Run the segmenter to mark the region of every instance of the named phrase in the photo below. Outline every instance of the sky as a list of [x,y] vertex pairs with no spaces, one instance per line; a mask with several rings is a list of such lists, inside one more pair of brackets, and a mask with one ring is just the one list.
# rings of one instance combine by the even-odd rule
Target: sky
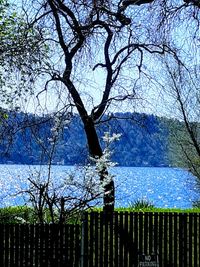
[[[124,112],[131,111],[142,112],[151,114],[155,114],[159,116],[174,117],[178,117],[179,113],[178,109],[175,109],[176,103],[176,99],[174,99],[173,95],[168,92],[168,83],[161,65],[156,59],[152,60],[148,55],[144,61],[143,69],[149,77],[145,77],[139,81],[137,80],[138,76],[137,70],[130,70],[129,68],[123,69],[122,77],[130,79],[122,83],[122,84],[126,90],[126,86],[130,87],[137,81],[136,100],[132,103],[125,102],[117,106],[113,105],[110,109],[111,112],[117,112],[121,111]],[[44,79],[37,83],[35,95],[29,97],[25,100],[21,99],[16,105],[20,106],[23,111],[41,114],[42,113],[52,112],[60,108],[68,102],[68,96],[66,93],[66,89],[61,85],[56,84],[52,87],[50,87],[48,91],[38,95],[38,93],[44,86]],[[92,72],[88,62],[88,67],[84,66],[84,69],[79,69],[77,78],[75,82],[76,86],[81,93],[82,98],[86,104],[88,110],[91,111],[92,107],[99,103],[102,95],[102,89],[104,86],[105,76],[103,71],[99,68]],[[183,26],[175,28],[171,33],[179,50],[187,50],[188,53],[191,52],[187,62],[190,64],[200,64],[200,54],[199,50],[200,46],[200,39],[196,38],[196,43],[191,43],[191,28],[184,28],[184,24]],[[56,99],[63,99],[59,104]],[[19,0],[15,3],[19,4],[21,0]],[[150,70],[145,70],[146,66]],[[181,52],[183,56],[187,57]],[[118,90],[122,90],[119,87]]]

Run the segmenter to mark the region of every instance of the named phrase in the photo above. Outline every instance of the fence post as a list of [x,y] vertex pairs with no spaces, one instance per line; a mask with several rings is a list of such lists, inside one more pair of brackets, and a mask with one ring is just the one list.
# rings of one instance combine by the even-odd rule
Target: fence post
[[87,238],[86,234],[87,229],[88,221],[87,222],[88,218],[87,213],[84,213],[82,216],[81,233],[81,252],[80,263],[80,267],[85,267],[86,265],[86,258],[85,260],[86,256],[85,247],[86,242],[85,242]]

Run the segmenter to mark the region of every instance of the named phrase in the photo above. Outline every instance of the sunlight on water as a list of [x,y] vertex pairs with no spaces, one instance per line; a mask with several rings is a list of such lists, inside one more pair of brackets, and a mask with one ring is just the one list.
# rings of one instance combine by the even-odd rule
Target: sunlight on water
[[172,168],[152,168],[148,167],[142,168],[133,167],[135,168],[123,167],[121,168],[116,168],[115,172],[117,173],[116,182],[116,190],[117,206],[127,206],[139,199],[146,199],[151,202],[158,207],[167,207],[188,208],[192,206],[192,201],[197,200],[200,195],[198,194],[197,183],[195,178],[192,174],[185,170]]
[[[153,203],[156,207],[166,207],[189,208],[192,206],[192,202],[200,197],[196,180],[194,176],[186,170],[169,168],[131,167],[116,167],[112,169],[112,173],[115,174],[116,196],[116,206],[122,206],[127,207],[135,201],[139,199],[146,199]],[[1,206],[17,205],[22,204],[27,201],[26,197],[23,195],[19,195],[18,193],[26,190],[28,185],[28,178],[34,175],[38,175],[38,171],[42,168],[42,174],[45,178],[48,170],[46,166],[41,167],[37,166],[15,165],[0,165],[0,189],[1,187],[0,196]],[[55,177],[57,183],[67,175],[66,172],[71,172],[75,168],[68,166],[53,166],[52,171],[53,177]]]

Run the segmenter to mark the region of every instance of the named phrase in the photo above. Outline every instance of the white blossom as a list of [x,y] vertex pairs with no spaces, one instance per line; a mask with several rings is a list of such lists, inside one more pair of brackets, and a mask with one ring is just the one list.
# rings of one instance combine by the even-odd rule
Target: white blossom
[[[117,164],[111,161],[112,152],[109,147],[111,143],[120,136],[113,134],[111,138],[109,137],[108,133],[105,133],[106,146],[101,157],[99,158],[92,158],[93,163],[82,166],[76,167],[70,171],[57,172],[54,166],[26,166],[26,170],[24,170],[25,166],[22,167],[21,171],[15,169],[14,165],[9,167],[10,171],[10,176],[7,171],[3,177],[6,175],[7,179],[0,179],[1,194],[0,195],[2,206],[17,205],[24,205],[22,204],[33,205],[30,192],[34,195],[36,200],[39,199],[39,188],[34,185],[46,186],[45,190],[47,190],[49,197],[57,196],[58,198],[63,196],[69,199],[65,207],[70,210],[74,206],[76,206],[79,201],[90,201],[91,199],[93,205],[97,205],[104,194],[109,194],[109,192],[105,192],[105,186],[115,178],[114,175],[110,174],[110,168],[115,166]],[[103,181],[99,179],[99,174],[106,170]],[[52,129],[52,133],[57,133],[55,124]],[[11,191],[10,195],[7,194]],[[55,122],[58,122],[57,118]],[[53,140],[50,137],[49,140]]]
[[122,134],[119,134],[113,133],[111,137],[109,132],[105,132],[103,138],[104,142],[109,143],[109,144],[115,141],[118,141],[120,139],[121,135]]

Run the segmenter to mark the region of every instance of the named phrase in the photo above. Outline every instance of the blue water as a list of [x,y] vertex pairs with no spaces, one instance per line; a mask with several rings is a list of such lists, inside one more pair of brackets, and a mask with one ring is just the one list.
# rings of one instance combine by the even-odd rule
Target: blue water
[[[116,193],[116,206],[122,206],[127,207],[139,199],[145,199],[151,202],[158,207],[167,207],[188,208],[192,207],[192,202],[200,198],[200,189],[198,186],[196,179],[192,174],[185,170],[176,168],[162,168],[140,167],[116,167],[111,170],[115,177]],[[18,205],[23,203],[28,200],[27,196],[24,192],[28,187],[28,178],[35,177],[41,173],[44,178],[47,174],[48,170],[46,166],[9,165],[0,165],[0,206]],[[57,184],[71,173],[75,168],[68,166],[53,166],[51,172]]]
[[135,201],[139,199],[145,199],[151,202],[158,207],[167,207],[188,208],[192,207],[192,202],[200,198],[200,189],[197,183],[196,176],[195,178],[192,174],[185,170],[176,168],[162,168],[140,167],[128,168],[122,167],[124,168],[117,168],[116,171],[117,175],[116,180],[116,190],[117,206],[125,206],[129,205]]

